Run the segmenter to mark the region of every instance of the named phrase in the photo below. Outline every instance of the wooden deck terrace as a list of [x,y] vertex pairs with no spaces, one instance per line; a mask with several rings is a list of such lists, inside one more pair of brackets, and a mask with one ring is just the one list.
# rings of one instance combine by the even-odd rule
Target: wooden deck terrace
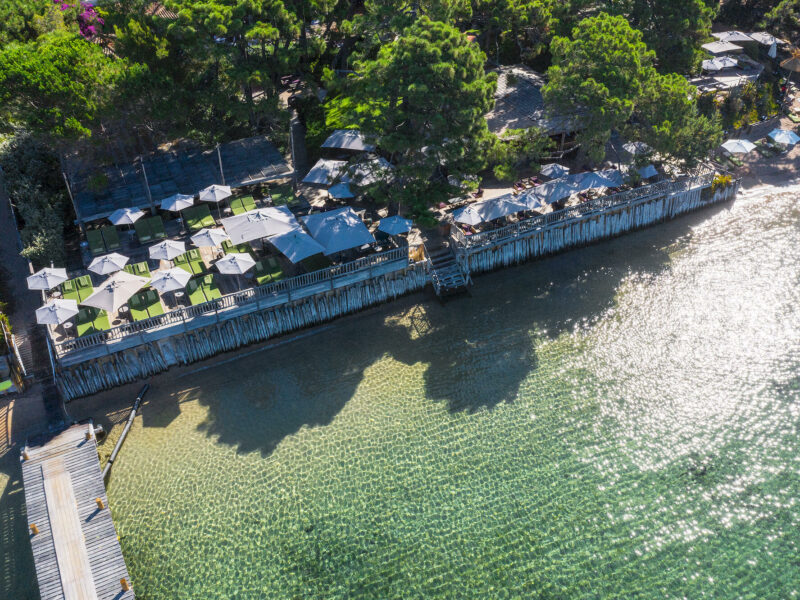
[[[30,536],[41,600],[134,600],[134,595],[109,508],[98,457],[96,441],[90,425],[75,425],[50,438],[41,445],[28,448],[21,460],[28,521],[31,526]],[[123,590],[122,579],[128,583],[129,589]],[[96,499],[101,499],[104,508],[100,509]]]

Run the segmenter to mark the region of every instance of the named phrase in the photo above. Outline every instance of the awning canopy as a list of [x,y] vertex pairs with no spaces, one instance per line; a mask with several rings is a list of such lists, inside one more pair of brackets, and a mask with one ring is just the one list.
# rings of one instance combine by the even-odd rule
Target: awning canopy
[[378,228],[381,231],[390,235],[396,235],[409,232],[413,226],[412,220],[401,217],[398,215],[387,217],[380,220]]
[[301,228],[296,230],[269,238],[269,242],[273,245],[293,263],[297,263],[308,257],[325,252],[325,248],[304,231]]
[[341,178],[342,182],[349,183],[361,186],[367,186],[382,181],[388,180],[391,176],[394,166],[382,157],[374,157],[369,160],[351,166],[346,169],[346,173]]
[[712,33],[711,35],[720,41],[734,43],[750,43],[757,41],[750,35],[739,31],[733,30],[729,31]]
[[303,179],[302,182],[310,185],[329,186],[344,173],[347,163],[346,161],[337,160],[319,159]]
[[375,146],[366,142],[365,137],[358,129],[343,129],[334,131],[322,144],[321,148],[334,148],[355,151],[366,151],[370,152],[375,150]]
[[339,183],[330,187],[328,190],[329,195],[333,198],[338,199],[351,199],[355,197],[350,188],[349,183]]
[[552,164],[548,164],[543,166],[541,170],[541,174],[547,177],[553,178],[557,178],[562,177],[569,174],[570,170],[568,167],[558,164],[554,163]]
[[310,215],[302,219],[314,240],[324,247],[324,254],[328,255],[375,242],[374,238],[356,213],[349,206],[334,210]]
[[719,41],[703,44],[701,47],[712,54],[739,53],[743,52],[743,48],[735,44],[725,41]]
[[730,56],[719,56],[712,59],[702,61],[702,68],[707,71],[717,71],[729,68],[733,68],[738,66],[738,60]]
[[291,211],[285,206],[261,208],[238,215],[222,219],[222,223],[232,243],[237,244],[288,232],[301,227]]

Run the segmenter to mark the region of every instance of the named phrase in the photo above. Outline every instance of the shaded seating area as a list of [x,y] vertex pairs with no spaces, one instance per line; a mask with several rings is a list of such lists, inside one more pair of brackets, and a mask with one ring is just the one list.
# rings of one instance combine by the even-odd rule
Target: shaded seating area
[[121,242],[115,226],[104,226],[100,231],[106,248],[109,252],[121,249]]
[[107,312],[93,307],[82,307],[75,318],[76,332],[77,336],[80,337],[91,334],[110,329],[110,324]]
[[196,305],[220,298],[222,295],[217,285],[215,278],[213,274],[208,274],[200,278],[196,278],[189,281],[186,287],[186,292],[192,305]]
[[160,297],[156,291],[151,289],[134,294],[128,301],[128,305],[131,316],[134,321],[140,321],[152,317],[164,314],[164,309],[161,303]]
[[151,272],[146,261],[143,261],[138,263],[132,264],[127,264],[123,269],[124,271],[134,275],[145,277],[151,277]]
[[269,283],[277,282],[285,277],[284,271],[275,257],[269,256],[256,262],[253,272],[257,285],[265,285]]
[[94,256],[105,254],[107,252],[102,234],[99,229],[86,230],[86,237],[90,252]]
[[90,296],[93,292],[93,288],[90,276],[88,274],[80,277],[63,282],[60,287],[63,299],[72,299],[77,302],[81,302]]
[[244,242],[236,245],[232,244],[233,243],[228,240],[223,241],[221,246],[225,254],[240,253],[249,254],[255,258],[255,255],[252,248],[249,243]]
[[134,228],[140,243],[144,244],[154,240],[163,239],[167,238],[163,222],[160,216],[152,217],[140,219],[134,223]]
[[183,211],[183,218],[187,226],[190,231],[198,231],[204,228],[213,228],[215,225],[215,220],[211,214],[207,204],[200,204],[192,207],[188,208]]
[[317,254],[304,259],[300,263],[307,272],[311,272],[330,267],[333,263],[327,257],[321,254]]
[[176,266],[183,269],[190,273],[196,275],[204,273],[206,269],[201,255],[198,249],[192,249],[181,255],[177,256],[174,260],[175,267]]
[[238,215],[256,209],[256,205],[253,196],[246,196],[234,198],[230,201],[230,207],[233,215]]

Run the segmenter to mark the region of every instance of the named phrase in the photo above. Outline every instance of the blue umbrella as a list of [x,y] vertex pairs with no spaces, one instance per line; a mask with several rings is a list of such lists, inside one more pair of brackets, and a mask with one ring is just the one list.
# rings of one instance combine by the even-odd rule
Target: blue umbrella
[[402,218],[398,215],[382,219],[379,223],[378,229],[390,235],[395,235],[409,232],[413,226],[413,222],[409,219]]

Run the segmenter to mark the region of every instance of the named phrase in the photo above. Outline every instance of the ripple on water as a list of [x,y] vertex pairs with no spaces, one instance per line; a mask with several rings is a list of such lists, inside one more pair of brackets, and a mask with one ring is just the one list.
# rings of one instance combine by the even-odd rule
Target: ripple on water
[[110,498],[138,596],[149,599],[310,598],[729,597],[786,598],[798,596],[798,403],[800,219],[791,197],[740,200],[734,208],[703,213],[614,241],[478,279],[473,297],[441,306],[428,304],[352,320],[300,341],[241,357],[220,366],[158,379],[115,468]]

